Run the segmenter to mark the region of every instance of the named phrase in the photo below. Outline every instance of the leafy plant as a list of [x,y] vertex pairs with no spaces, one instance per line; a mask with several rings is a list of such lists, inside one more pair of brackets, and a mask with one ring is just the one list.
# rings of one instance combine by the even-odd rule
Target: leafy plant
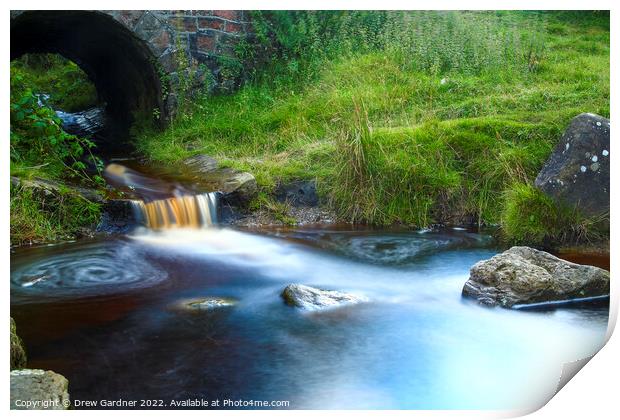
[[[32,90],[27,70],[23,69],[18,66],[11,67],[10,117],[10,149],[11,175],[21,178],[34,178],[38,177],[55,180],[61,185],[63,181],[90,186],[100,186],[104,184],[101,174],[103,164],[101,160],[93,154],[94,142],[68,134],[62,128],[61,121],[53,110],[44,104]],[[89,225],[95,222],[100,210],[98,205],[69,191],[59,190],[49,196],[38,194],[33,189],[21,186],[11,188],[11,244],[22,244],[34,241],[56,240],[70,235],[83,226]]]
[[81,158],[87,153],[100,172],[102,162],[91,153],[95,145],[92,141],[68,134],[62,129],[61,121],[51,109],[41,104],[38,98],[29,87],[25,86],[23,76],[18,72],[13,72],[11,80],[11,100],[10,115],[11,129],[10,133],[11,143],[11,160],[27,162],[35,165],[53,163],[62,167],[62,171],[68,171],[68,176],[93,182],[103,182],[99,175],[92,177],[88,174],[86,165]]
[[11,62],[11,71],[19,73],[23,79],[25,85],[29,86],[35,94],[46,95],[48,104],[53,107],[68,112],[76,112],[99,105],[99,100],[96,88],[87,75],[76,63],[57,54],[27,54]]

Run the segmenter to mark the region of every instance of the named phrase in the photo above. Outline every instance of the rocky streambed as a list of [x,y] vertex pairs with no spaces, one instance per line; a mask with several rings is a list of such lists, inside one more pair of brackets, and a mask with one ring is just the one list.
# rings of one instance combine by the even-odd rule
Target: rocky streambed
[[[12,381],[51,378],[58,401],[64,401],[66,391],[76,400],[160,399],[168,403],[202,397],[290,401],[290,408],[523,408],[539,397],[554,394],[561,364],[595,353],[604,343],[608,312],[606,302],[584,307],[556,306],[527,311],[501,308],[503,295],[496,291],[493,299],[500,307],[492,308],[461,297],[464,283],[482,282],[476,267],[505,259],[494,286],[511,296],[521,289],[503,280],[530,263],[552,264],[556,273],[584,270],[603,274],[592,268],[581,268],[534,251],[508,251],[504,257],[486,235],[464,231],[413,231],[297,227],[264,229],[259,233],[245,233],[225,228],[201,230],[139,231],[131,235],[16,251],[12,258],[11,312],[28,352],[28,375],[12,375]],[[47,370],[62,374],[68,381],[68,388]],[[40,275],[48,269],[45,279],[32,284],[32,278]]]

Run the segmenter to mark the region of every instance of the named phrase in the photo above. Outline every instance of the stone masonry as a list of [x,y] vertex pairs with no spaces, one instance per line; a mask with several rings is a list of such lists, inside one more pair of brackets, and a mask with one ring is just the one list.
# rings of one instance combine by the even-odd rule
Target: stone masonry
[[[89,51],[85,51],[85,44],[98,47],[109,42],[111,48],[131,50],[136,63],[140,60],[159,64],[156,70],[161,83],[161,93],[165,94],[160,103],[163,112],[174,112],[179,86],[184,83],[196,88],[205,87],[211,91],[228,91],[238,85],[241,67],[236,55],[235,47],[250,31],[250,17],[248,11],[222,10],[130,10],[126,11],[11,11],[11,34],[15,39],[12,45],[17,54],[28,52],[58,52],[58,45],[65,49],[68,57],[79,63],[81,58],[88,69]],[[121,74],[108,85],[112,86],[122,84]],[[111,52],[104,52],[110,56],[106,60],[121,60]],[[105,80],[107,70],[101,70],[100,78]],[[95,35],[99,33],[99,39],[89,39]],[[91,62],[100,63],[102,59],[95,59]],[[39,36],[50,37],[48,41]],[[237,72],[226,68],[227,65]]]

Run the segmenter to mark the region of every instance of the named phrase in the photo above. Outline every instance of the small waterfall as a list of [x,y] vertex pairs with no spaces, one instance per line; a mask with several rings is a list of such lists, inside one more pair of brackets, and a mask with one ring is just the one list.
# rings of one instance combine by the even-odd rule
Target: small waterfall
[[158,230],[178,227],[201,228],[212,226],[217,223],[217,193],[212,193],[214,192],[195,195],[182,195],[146,202],[139,200],[133,200],[132,203],[136,219],[150,229]]

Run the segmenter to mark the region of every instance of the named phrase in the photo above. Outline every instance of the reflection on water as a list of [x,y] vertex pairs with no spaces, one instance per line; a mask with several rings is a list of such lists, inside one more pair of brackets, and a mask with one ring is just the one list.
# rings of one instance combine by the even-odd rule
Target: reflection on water
[[[292,408],[349,408],[502,409],[527,407],[553,393],[564,362],[586,357],[602,346],[607,322],[607,308],[559,309],[543,312],[527,312],[485,308],[461,299],[461,290],[472,264],[496,253],[485,236],[464,232],[393,232],[299,229],[273,231],[267,235],[224,229],[191,230],[177,229],[156,232],[138,231],[128,238],[17,251],[13,256],[11,281],[12,313],[29,351],[29,366],[55,370],[68,377],[73,399],[150,399],[218,398],[270,400],[289,400]],[[283,304],[278,294],[290,282],[361,294],[370,298],[369,302],[324,312],[305,313]],[[179,310],[179,302],[206,296],[230,298],[237,304],[209,311]]]

